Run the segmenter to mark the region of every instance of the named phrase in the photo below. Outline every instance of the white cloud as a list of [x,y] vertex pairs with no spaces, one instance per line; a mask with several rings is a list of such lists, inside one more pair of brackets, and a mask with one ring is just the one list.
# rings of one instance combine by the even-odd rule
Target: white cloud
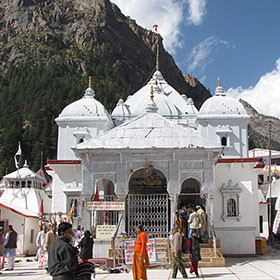
[[246,101],[256,109],[260,113],[280,118],[279,100],[280,94],[280,57],[276,62],[276,67],[270,72],[263,75],[259,80],[255,86],[252,86],[247,89],[243,89],[242,87],[234,88],[230,88],[227,92],[228,95],[237,99],[242,99]]
[[189,22],[195,25],[198,25],[202,23],[203,17],[206,13],[206,0],[188,0],[189,6],[189,14],[188,18]]
[[184,13],[184,9],[188,4],[189,10],[188,21],[196,25],[202,23],[202,18],[205,13],[206,0],[132,0],[128,1],[120,0],[110,0],[114,3],[118,5],[118,6],[124,14],[136,20],[138,24],[147,29],[152,29],[154,24],[158,24],[158,31],[164,40],[163,42],[165,47],[170,53],[175,54],[177,48],[183,46],[180,28],[180,24],[186,20]]
[[228,47],[234,48],[234,46],[232,45],[227,41],[222,40],[217,37],[213,36],[211,36],[198,44],[198,45],[194,47],[188,57],[188,61],[190,62],[188,66],[188,70],[190,73],[196,70],[203,72],[207,66],[213,62],[214,57],[218,51],[221,45]]

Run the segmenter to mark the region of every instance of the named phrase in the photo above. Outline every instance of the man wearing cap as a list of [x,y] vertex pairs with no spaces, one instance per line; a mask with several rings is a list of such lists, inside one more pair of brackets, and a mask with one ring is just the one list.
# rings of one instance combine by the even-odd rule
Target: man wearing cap
[[174,257],[174,261],[173,268],[172,278],[176,278],[178,270],[179,269],[184,279],[188,278],[188,277],[182,262],[182,241],[183,241],[181,233],[179,232],[177,227],[173,227],[172,232],[173,237],[171,241],[171,249]]

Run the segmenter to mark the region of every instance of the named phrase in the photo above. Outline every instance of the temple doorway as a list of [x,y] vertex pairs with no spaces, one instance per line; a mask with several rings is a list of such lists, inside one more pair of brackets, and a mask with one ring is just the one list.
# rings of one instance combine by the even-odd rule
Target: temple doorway
[[135,228],[140,224],[144,225],[148,235],[155,237],[167,235],[170,228],[170,203],[167,190],[167,181],[165,175],[159,170],[152,167],[154,166],[150,165],[145,168],[139,169],[132,173],[129,182],[129,192],[127,197],[126,218],[126,231],[129,236],[136,236]]
[[199,181],[193,178],[189,178],[184,181],[182,185],[180,194],[179,194],[177,206],[179,210],[185,206],[187,207],[191,204],[197,205],[201,205],[204,209],[205,205],[205,200],[201,198],[201,185]]

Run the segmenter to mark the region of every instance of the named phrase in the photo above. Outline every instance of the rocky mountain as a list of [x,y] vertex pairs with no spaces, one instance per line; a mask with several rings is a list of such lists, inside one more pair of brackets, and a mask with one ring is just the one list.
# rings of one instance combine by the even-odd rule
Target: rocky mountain
[[123,15],[117,6],[106,0],[0,0],[0,163],[0,177],[14,169],[13,156],[17,149],[18,141],[21,142],[23,153],[22,160],[27,159],[31,168],[38,169],[48,158],[56,159],[57,129],[55,119],[66,105],[81,97],[87,85],[88,76],[92,76],[95,98],[103,103],[109,111],[114,108],[119,98],[124,98],[133,93],[146,83],[155,69],[157,42],[159,42],[159,51],[160,69],[168,83],[181,93],[193,98],[198,109],[204,101],[211,96],[210,92],[194,77],[187,74],[183,75],[176,65],[171,55],[166,52],[163,46],[161,37],[157,34],[141,27],[132,19]]
[[56,158],[57,127],[54,120],[65,106],[71,102],[80,98],[87,86],[87,79],[89,75],[93,76],[93,86],[98,100],[102,102],[109,111],[114,108],[118,100],[132,94],[146,83],[155,69],[157,40],[159,40],[159,49],[160,69],[167,81],[182,94],[192,97],[198,108],[211,95],[200,82],[195,85],[186,80],[176,65],[172,57],[164,49],[161,37],[156,34],[137,25],[135,21],[123,15],[117,6],[106,0],[0,0],[0,109],[1,113],[0,124],[0,176],[14,169],[13,156],[17,148],[17,142],[21,141],[23,152],[23,158],[28,160],[30,166],[35,169],[45,162],[47,156],[51,158]]
[[[90,55],[114,68],[114,71],[126,77],[133,90],[140,88],[144,84],[155,67],[156,42],[158,35],[137,25],[135,21],[123,15],[117,6],[105,0],[8,0],[0,0],[0,24],[1,28],[0,35],[0,52],[1,60],[0,69],[5,70],[10,63],[16,64],[28,61],[36,64],[40,60],[46,63],[53,62],[65,62],[75,68],[77,72],[87,75],[86,66],[86,57]],[[160,67],[163,74],[171,85],[175,87],[179,92],[193,98],[197,107],[211,95],[201,84],[194,88],[185,80],[173,59],[163,48],[161,36],[159,37],[160,53]]]
[[250,104],[243,100],[240,101],[244,107],[251,118],[250,118],[248,130],[249,132],[249,145],[250,149],[259,148],[268,149],[269,129],[269,124],[271,121],[271,150],[280,150],[280,119],[264,115],[257,112]]

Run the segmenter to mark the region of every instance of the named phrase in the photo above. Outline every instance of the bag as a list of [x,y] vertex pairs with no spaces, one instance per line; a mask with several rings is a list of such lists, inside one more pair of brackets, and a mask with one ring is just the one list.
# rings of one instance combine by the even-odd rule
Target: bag
[[40,263],[40,268],[47,268],[48,266],[48,254],[46,253],[42,255],[41,254]]
[[183,246],[182,250],[183,248],[183,253],[185,254],[189,253],[190,247],[190,240],[188,238],[184,237],[183,240],[183,244],[182,248]]
[[5,257],[6,256],[0,256],[0,269],[4,269]]

